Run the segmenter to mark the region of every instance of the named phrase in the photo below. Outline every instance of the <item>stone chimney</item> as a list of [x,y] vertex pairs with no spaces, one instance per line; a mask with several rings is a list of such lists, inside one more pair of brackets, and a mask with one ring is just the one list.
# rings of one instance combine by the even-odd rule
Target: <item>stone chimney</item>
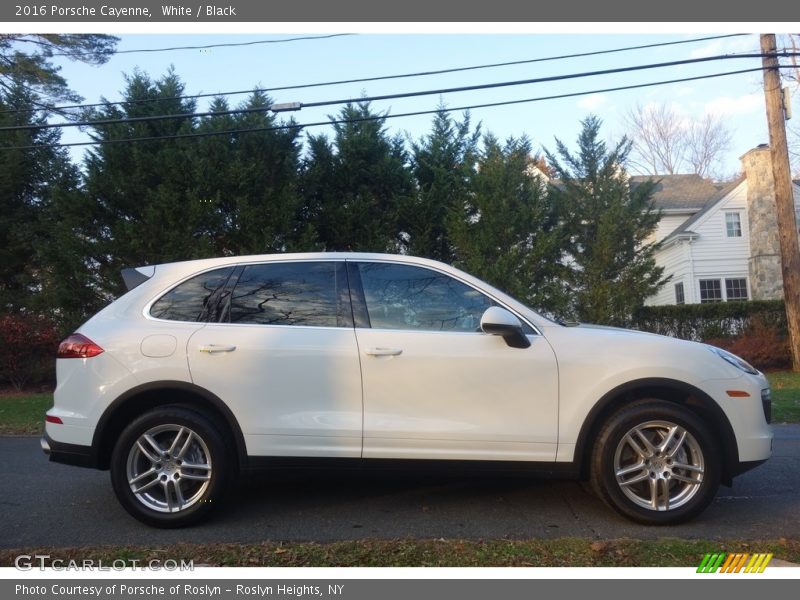
[[747,204],[749,228],[750,256],[748,261],[751,299],[756,300],[778,299],[783,297],[783,286],[775,200],[775,194],[770,151],[765,143],[745,153],[740,159],[747,183]]

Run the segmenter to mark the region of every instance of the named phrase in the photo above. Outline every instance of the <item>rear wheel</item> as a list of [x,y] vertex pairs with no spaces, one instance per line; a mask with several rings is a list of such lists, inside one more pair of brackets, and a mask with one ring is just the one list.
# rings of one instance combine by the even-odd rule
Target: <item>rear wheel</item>
[[720,484],[720,458],[711,433],[699,417],[682,406],[659,400],[642,400],[623,408],[609,418],[597,438],[592,459],[591,482],[593,490],[609,505],[624,516],[645,524],[676,524],[692,518],[702,512],[713,499]]
[[113,451],[111,463],[111,478],[116,495],[126,510],[136,518],[150,525],[167,528],[180,527],[192,524],[207,516],[221,501],[231,476],[231,461],[220,435],[204,415],[182,407],[163,407],[147,413],[132,422],[123,432]]

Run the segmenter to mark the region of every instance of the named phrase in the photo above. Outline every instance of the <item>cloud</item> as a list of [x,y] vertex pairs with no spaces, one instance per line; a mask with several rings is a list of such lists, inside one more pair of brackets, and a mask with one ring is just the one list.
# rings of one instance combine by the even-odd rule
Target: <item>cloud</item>
[[591,94],[578,101],[578,106],[583,109],[588,110],[594,110],[604,105],[608,102],[608,96],[604,94]]
[[748,114],[764,110],[764,97],[762,93],[753,93],[742,95],[737,97],[723,96],[713,99],[705,103],[704,109],[706,113],[718,116],[737,115]]
[[759,50],[758,45],[758,40],[753,38],[753,36],[742,36],[742,37],[714,40],[691,51],[690,58],[702,58],[729,53],[742,52],[756,52]]

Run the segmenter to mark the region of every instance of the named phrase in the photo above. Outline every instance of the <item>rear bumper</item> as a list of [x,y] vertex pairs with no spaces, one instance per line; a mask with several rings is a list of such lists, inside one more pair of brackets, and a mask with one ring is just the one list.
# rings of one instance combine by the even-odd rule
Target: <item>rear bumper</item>
[[45,433],[40,441],[43,452],[47,455],[50,461],[63,464],[99,469],[99,465],[96,454],[90,446],[85,446],[54,441]]

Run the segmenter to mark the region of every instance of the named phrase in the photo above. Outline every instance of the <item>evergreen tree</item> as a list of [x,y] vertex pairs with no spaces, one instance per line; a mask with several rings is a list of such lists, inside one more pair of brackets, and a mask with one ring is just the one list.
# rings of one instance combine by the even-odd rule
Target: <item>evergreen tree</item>
[[550,198],[546,193],[541,179],[531,175],[529,169],[531,146],[527,138],[509,139],[502,145],[494,136],[488,135],[483,138],[483,147],[468,195],[462,200],[461,210],[450,219],[449,234],[455,245],[456,264],[532,306],[553,313],[562,311],[564,300],[559,282],[563,268],[561,260],[564,243],[562,230]]
[[[196,175],[199,198],[211,209],[210,232],[216,252],[223,254],[244,254],[278,252],[294,249],[297,245],[299,214],[301,210],[298,188],[299,154],[298,128],[211,136],[199,140]],[[272,102],[269,97],[261,93],[254,93],[239,108],[247,110],[264,109],[263,111],[205,117],[200,121],[198,132],[226,131],[269,128],[280,125],[268,109]],[[209,111],[225,111],[230,109],[224,99],[215,99]]]
[[[132,121],[109,125],[97,125],[93,138],[107,143],[96,146],[87,156],[85,167],[85,185],[91,204],[87,220],[90,230],[85,233],[92,241],[91,259],[97,266],[99,287],[112,295],[124,291],[119,274],[120,268],[210,256],[215,254],[210,224],[213,219],[213,206],[198,196],[194,164],[197,153],[196,140],[174,138],[195,131],[194,118],[181,117],[167,120]],[[195,107],[194,100],[180,99],[185,87],[172,71],[157,81],[138,71],[128,78],[122,105],[107,105],[95,114],[98,119],[119,119],[164,115],[193,114]],[[131,138],[158,138],[135,142],[113,142]]]
[[303,172],[303,187],[309,230],[314,232],[321,247],[327,250],[381,251],[395,251],[401,247],[400,208],[413,193],[413,184],[402,139],[388,136],[383,119],[371,111],[369,103],[347,104],[333,120],[344,120],[334,124],[335,135],[332,143],[323,135],[309,137],[309,149]]
[[609,150],[599,136],[602,121],[593,115],[582,121],[582,130],[578,137],[576,154],[572,154],[561,141],[556,140],[556,155],[547,152],[548,162],[557,180],[550,187],[550,194],[558,207],[569,237],[569,275],[567,281],[573,302],[572,311],[578,319],[594,323],[625,325],[633,311],[664,284],[662,267],[657,267],[654,256],[657,246],[649,240],[661,217],[651,201],[655,183],[650,182],[631,188],[624,166],[632,144],[625,137]]
[[[59,73],[60,67],[55,65],[51,60],[56,54],[73,61],[77,61],[92,65],[104,64],[113,54],[118,38],[103,34],[24,34],[2,33],[0,37],[0,87],[8,91],[21,84],[33,89],[47,101],[81,101],[81,97],[69,89],[66,81]],[[44,105],[35,102],[37,109]]]
[[[91,291],[85,286],[86,270],[83,254],[55,241],[63,239],[68,218],[65,213],[71,211],[80,200],[78,169],[71,163],[66,149],[50,147],[60,141],[60,131],[55,129],[21,129],[0,133],[0,145],[6,147],[0,151],[0,312],[41,312],[69,327],[96,305]],[[38,104],[38,96],[29,88],[17,82],[7,91],[0,91],[0,127],[25,127],[46,124],[45,116],[33,110]]]
[[403,226],[408,235],[407,249],[410,254],[451,262],[454,258],[452,245],[448,233],[448,221],[468,195],[472,178],[474,174],[480,133],[478,127],[472,132],[469,114],[465,114],[461,122],[455,122],[449,114],[443,110],[435,115],[431,133],[416,143],[412,143],[412,168],[417,186],[417,192],[404,207]]

